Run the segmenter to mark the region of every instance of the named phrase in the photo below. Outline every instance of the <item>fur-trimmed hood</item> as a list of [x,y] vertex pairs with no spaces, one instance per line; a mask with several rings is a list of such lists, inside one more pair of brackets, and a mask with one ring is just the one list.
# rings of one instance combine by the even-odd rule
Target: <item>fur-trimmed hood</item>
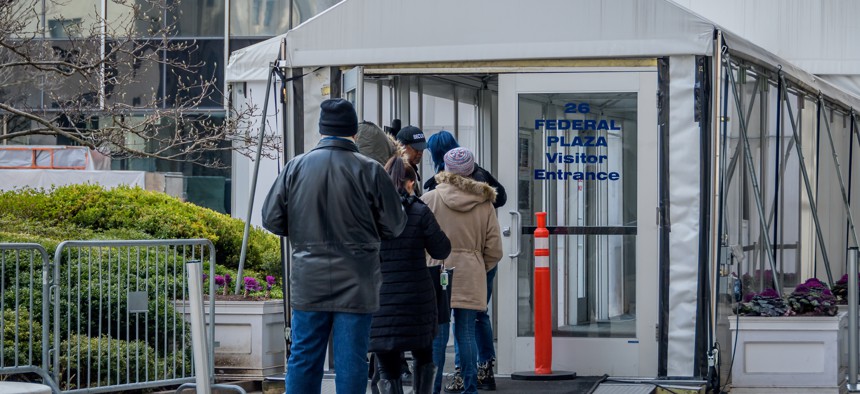
[[471,210],[476,206],[487,201],[491,203],[495,202],[497,191],[486,183],[481,182],[446,171],[442,171],[434,176],[438,184],[436,188],[444,204],[454,211],[466,212]]

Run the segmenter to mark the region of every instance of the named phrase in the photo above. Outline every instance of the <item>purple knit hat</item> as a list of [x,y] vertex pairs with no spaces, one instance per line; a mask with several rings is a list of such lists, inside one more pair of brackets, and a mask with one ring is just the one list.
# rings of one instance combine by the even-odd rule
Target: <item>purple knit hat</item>
[[458,175],[465,176],[471,175],[474,170],[474,157],[472,153],[469,149],[460,147],[449,150],[444,156],[445,169],[450,172]]

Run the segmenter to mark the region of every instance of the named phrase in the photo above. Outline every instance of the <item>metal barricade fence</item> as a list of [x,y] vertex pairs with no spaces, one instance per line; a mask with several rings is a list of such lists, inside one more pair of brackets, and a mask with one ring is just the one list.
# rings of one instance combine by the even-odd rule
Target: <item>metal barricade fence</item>
[[[112,392],[194,382],[194,371],[189,324],[182,310],[188,299],[188,287],[185,270],[187,261],[209,259],[209,278],[215,278],[215,245],[204,239],[187,240],[65,241],[56,248],[51,278],[53,318],[52,323],[52,372],[63,392]],[[209,281],[210,320],[214,315],[214,280]],[[214,325],[209,323],[208,340],[214,339]],[[211,360],[208,368],[210,382],[215,372]],[[214,359],[214,349],[209,347],[210,360]]]
[[57,392],[58,388],[49,374],[49,303],[45,302],[51,289],[47,286],[49,267],[48,253],[41,245],[29,243],[0,243],[0,375],[17,374],[38,374],[43,382]]

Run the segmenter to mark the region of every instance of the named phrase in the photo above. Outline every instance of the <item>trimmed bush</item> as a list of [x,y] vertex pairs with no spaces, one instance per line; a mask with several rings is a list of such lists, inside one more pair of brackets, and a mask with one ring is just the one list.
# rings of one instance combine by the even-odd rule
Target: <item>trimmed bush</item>
[[[3,311],[2,316],[4,325],[3,328],[3,342],[2,361],[4,366],[17,365],[22,365],[41,366],[42,358],[42,326],[40,322],[36,321],[30,322],[30,314],[27,309],[23,309],[17,314],[10,310]],[[32,342],[32,355],[30,352],[30,345]]]
[[81,335],[72,335],[69,339],[62,342],[61,347],[65,353],[60,357],[61,375],[58,383],[63,390],[130,383],[141,381],[152,381],[192,375],[191,353],[189,349],[178,350],[169,353],[159,352],[142,341],[125,341],[103,336],[91,338]]
[[[54,249],[59,241],[70,239],[160,239],[205,238],[213,242],[217,252],[218,264],[232,268],[238,267],[244,228],[244,222],[205,208],[181,201],[166,194],[144,190],[138,187],[123,186],[107,190],[95,184],[65,186],[48,190],[24,189],[0,193],[0,229],[0,242],[37,242]],[[279,242],[277,237],[257,227],[252,226],[246,258],[246,268],[267,272],[279,272],[280,262]]]

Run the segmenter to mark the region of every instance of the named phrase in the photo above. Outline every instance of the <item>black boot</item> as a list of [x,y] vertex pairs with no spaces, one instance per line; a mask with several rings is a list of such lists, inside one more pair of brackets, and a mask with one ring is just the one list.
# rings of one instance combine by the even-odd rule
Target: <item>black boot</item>
[[493,368],[494,364],[492,359],[482,363],[478,364],[477,388],[480,390],[496,390],[496,385],[494,377]]
[[402,382],[399,378],[391,380],[387,379],[381,379],[377,382],[376,386],[378,389],[380,394],[404,394]]
[[432,362],[420,365],[413,364],[413,394],[432,394],[435,381],[437,367]]

